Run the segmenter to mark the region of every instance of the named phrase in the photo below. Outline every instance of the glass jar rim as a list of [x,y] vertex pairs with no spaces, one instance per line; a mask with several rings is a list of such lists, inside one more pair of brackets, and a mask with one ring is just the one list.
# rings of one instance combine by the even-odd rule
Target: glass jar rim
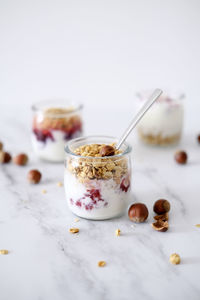
[[[121,153],[115,155],[109,156],[98,157],[92,156],[82,156],[77,154],[70,150],[70,145],[72,145],[74,143],[83,141],[89,139],[96,139],[100,138],[105,139],[112,139],[116,141],[117,143],[118,139],[117,138],[112,136],[96,135],[92,135],[90,136],[86,136],[73,139],[67,142],[64,148],[65,152],[66,153],[77,158],[81,158],[94,159],[103,159],[114,158],[118,158],[123,157],[123,156],[128,154],[132,151],[132,147],[127,143],[125,142],[122,144],[126,146],[126,149]],[[92,143],[88,143],[88,145],[90,144]]]
[[73,114],[81,110],[82,110],[83,106],[81,103],[67,99],[56,99],[56,98],[54,99],[42,100],[35,103],[31,106],[32,111],[37,112],[45,112],[45,110],[49,108],[53,108],[66,109],[71,107],[72,109],[73,110],[69,111],[58,113],[48,112],[46,113],[50,116],[55,116],[60,117],[68,115]]
[[[158,100],[158,101],[155,102],[155,104],[170,103],[168,102],[176,103],[176,102],[180,103],[184,101],[186,97],[185,93],[179,90],[175,90],[163,89],[163,93]],[[136,96],[138,100],[143,101],[144,101],[152,94],[153,90],[154,89],[145,89],[147,90],[143,90],[136,92],[135,96]]]

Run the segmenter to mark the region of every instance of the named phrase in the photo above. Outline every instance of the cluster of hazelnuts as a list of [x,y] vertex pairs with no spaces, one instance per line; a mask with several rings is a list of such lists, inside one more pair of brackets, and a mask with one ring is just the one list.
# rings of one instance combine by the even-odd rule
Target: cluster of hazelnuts
[[[28,157],[25,153],[21,153],[12,158],[12,156],[7,152],[3,150],[3,144],[4,143],[0,142],[0,163],[2,164],[6,164],[11,162],[11,161],[15,164],[21,166],[25,166],[28,162]],[[35,184],[40,182],[42,174],[37,170],[30,170],[27,177],[29,182]]]
[[11,162],[12,160],[14,164],[22,166],[26,165],[28,161],[28,157],[25,153],[21,153],[16,156],[12,158],[11,154],[5,151],[4,151],[3,147],[3,143],[1,141],[0,144],[0,163],[2,164],[6,164]]
[[[154,217],[155,221],[156,222],[152,223],[152,227],[157,231],[163,232],[167,231],[169,227],[168,222],[168,213],[170,209],[170,204],[168,200],[164,199],[160,199],[155,202],[153,209],[156,214]],[[149,214],[148,209],[146,205],[142,203],[136,203],[131,205],[128,211],[128,215],[131,221],[139,223],[141,223],[147,220]]]

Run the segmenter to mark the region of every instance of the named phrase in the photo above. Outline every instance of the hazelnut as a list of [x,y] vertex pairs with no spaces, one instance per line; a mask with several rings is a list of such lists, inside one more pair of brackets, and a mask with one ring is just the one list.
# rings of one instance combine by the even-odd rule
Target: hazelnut
[[28,156],[26,154],[22,153],[20,154],[19,154],[13,158],[13,162],[18,165],[21,165],[22,166],[27,164],[28,160]]
[[154,216],[154,219],[157,220],[168,221],[169,218],[168,213],[164,213],[164,214]]
[[1,150],[0,155],[0,163],[9,163],[11,159],[11,155],[7,152],[2,152]]
[[103,146],[100,150],[100,154],[102,157],[107,156],[111,156],[115,154],[115,148],[109,145],[107,145]]
[[170,257],[169,261],[173,264],[180,264],[181,260],[179,255],[175,253],[174,253],[170,255]]
[[187,162],[187,157],[188,159],[187,154],[185,151],[179,151],[175,153],[175,159],[177,163],[182,164],[186,164]]
[[168,230],[169,226],[168,222],[167,221],[157,220],[156,222],[152,223],[152,226],[154,230],[161,232],[166,232]]
[[42,176],[40,172],[37,170],[30,170],[27,177],[29,182],[35,184],[39,183],[41,179],[41,175]]
[[139,223],[144,222],[148,217],[148,210],[145,204],[141,203],[136,203],[131,205],[128,211],[128,215],[131,221]]
[[200,142],[200,133],[197,137],[197,140],[199,144]]
[[154,212],[159,215],[163,214],[167,212],[169,212],[170,208],[170,205],[169,201],[168,201],[164,199],[160,199],[156,201],[153,208]]
[[4,143],[0,142],[0,151],[4,150],[3,149],[3,144]]

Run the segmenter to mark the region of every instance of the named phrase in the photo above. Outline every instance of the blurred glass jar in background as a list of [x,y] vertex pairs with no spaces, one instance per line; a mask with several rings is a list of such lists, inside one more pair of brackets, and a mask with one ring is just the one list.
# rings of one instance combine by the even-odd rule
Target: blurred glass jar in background
[[64,147],[66,142],[74,138],[81,136],[83,128],[81,115],[82,105],[72,103],[68,101],[63,101],[56,100],[54,101],[44,101],[37,103],[32,106],[33,115],[32,130],[32,143],[35,154],[40,158],[46,160],[53,162],[59,162],[64,161]]
[[[184,115],[184,102],[185,96],[182,94],[176,95],[171,94],[167,94],[164,92],[160,97],[153,105],[142,119],[137,126],[138,133],[140,140],[147,144],[152,145],[169,146],[167,145],[177,144],[180,140],[182,132],[183,127]],[[151,93],[152,92],[143,92],[137,94],[137,110],[141,106]]]
[[70,209],[74,214],[87,219],[100,220],[108,219],[122,215],[126,210],[128,205],[131,187],[131,148],[128,144],[124,143],[120,150],[116,150],[115,154],[111,156],[101,156],[101,148],[107,145],[111,145],[119,141],[115,138],[104,136],[92,136],[75,139],[67,143],[65,149],[66,154],[65,163],[64,179],[65,191],[67,202]]

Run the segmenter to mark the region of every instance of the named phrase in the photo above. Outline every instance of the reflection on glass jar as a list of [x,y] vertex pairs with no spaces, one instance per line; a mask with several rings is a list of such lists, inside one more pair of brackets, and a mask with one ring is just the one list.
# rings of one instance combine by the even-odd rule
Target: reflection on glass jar
[[[65,186],[65,192],[69,208],[75,214],[81,217],[89,219],[100,220],[107,219],[122,215],[125,211],[127,207],[130,193],[131,173],[131,163],[130,159],[131,147],[126,144],[123,145],[121,151],[115,149],[113,144],[119,141],[115,138],[102,136],[90,136],[92,137],[80,138],[68,142],[65,148],[66,155],[65,162],[64,182]],[[101,149],[106,145],[111,145],[115,150],[114,155],[110,156],[102,156],[102,152]]]
[[42,159],[54,162],[59,162],[64,160],[64,147],[67,141],[78,137],[82,135],[82,121],[80,113],[82,108],[82,105],[75,105],[72,103],[65,101],[43,101],[32,106],[33,113],[32,132],[32,142],[34,150],[37,156]]
[[[181,137],[183,125],[184,107],[183,103],[185,96],[180,94],[176,95],[163,93],[160,97],[149,110],[140,122],[137,127],[139,136],[141,140],[147,144],[154,145],[169,145],[178,143]],[[137,107],[141,106],[151,93],[149,92],[137,93],[138,100],[137,103]]]

